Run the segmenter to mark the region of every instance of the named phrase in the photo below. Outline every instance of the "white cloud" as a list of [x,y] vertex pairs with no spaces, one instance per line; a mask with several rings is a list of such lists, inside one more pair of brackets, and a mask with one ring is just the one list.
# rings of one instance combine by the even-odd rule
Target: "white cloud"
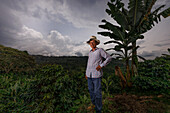
[[18,36],[23,37],[25,38],[23,39],[30,39],[28,38],[38,39],[42,39],[43,37],[43,35],[41,33],[29,28],[25,26],[23,26],[22,30],[24,30],[20,33],[18,33]]
[[33,29],[26,27],[28,26],[23,26],[22,31],[22,32],[16,34],[17,37],[16,38],[17,41],[15,43],[13,47],[18,49],[21,50],[26,50],[31,54],[39,55],[52,56],[75,56],[79,55],[77,53],[84,55],[87,55],[89,49],[87,44],[82,42],[74,42],[67,36],[63,36],[62,34],[55,30],[52,30],[47,37],[44,37],[41,33],[36,31]]

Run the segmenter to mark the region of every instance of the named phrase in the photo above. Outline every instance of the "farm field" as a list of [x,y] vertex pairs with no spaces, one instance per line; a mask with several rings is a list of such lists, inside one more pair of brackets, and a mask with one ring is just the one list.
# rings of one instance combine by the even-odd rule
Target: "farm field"
[[[26,52],[18,51],[18,50],[1,46],[0,50],[1,54],[0,61],[1,59],[0,90],[0,112],[58,112],[69,113],[73,112],[88,113],[92,113],[94,109],[87,109],[91,104],[87,86],[87,82],[85,78],[85,72],[87,57],[53,57],[35,56],[31,56]],[[132,85],[131,87],[121,87],[121,79],[115,75],[114,66],[116,65],[120,66],[123,71],[124,64],[120,61],[113,59],[112,61],[108,66],[104,68],[104,75],[102,79],[103,111],[105,113],[118,113],[116,112],[125,113],[142,113],[140,112],[153,113],[157,112],[160,113],[168,113],[169,107],[169,69],[170,63],[169,56],[165,56],[161,57],[158,57],[154,60],[150,60],[143,62],[139,63],[139,76],[134,76],[131,81]],[[8,67],[11,62],[11,68]],[[4,61],[4,55],[6,56]],[[2,67],[6,65],[6,68]],[[18,65],[13,65],[16,63]]]

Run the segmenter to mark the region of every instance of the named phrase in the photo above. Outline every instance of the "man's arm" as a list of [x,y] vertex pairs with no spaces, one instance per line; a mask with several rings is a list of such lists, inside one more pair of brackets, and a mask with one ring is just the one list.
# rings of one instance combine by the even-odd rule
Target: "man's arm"
[[104,67],[105,66],[111,62],[112,58],[109,54],[102,49],[100,49],[101,56],[106,59],[105,60],[101,65],[100,63],[100,67]]

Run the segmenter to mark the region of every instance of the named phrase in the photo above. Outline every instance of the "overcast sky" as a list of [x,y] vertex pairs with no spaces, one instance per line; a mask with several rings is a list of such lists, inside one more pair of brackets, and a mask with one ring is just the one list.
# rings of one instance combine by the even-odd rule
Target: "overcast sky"
[[[98,47],[106,49],[110,47],[102,44],[110,39],[97,34],[97,32],[102,31],[98,26],[98,25],[102,24],[100,20],[105,19],[114,23],[114,21],[106,14],[105,9],[108,8],[107,3],[110,0],[0,0],[0,44],[6,46],[14,48],[21,50],[25,50],[29,52],[29,54],[39,55],[54,56],[86,56],[91,48],[85,43],[90,37],[91,35],[95,35],[102,42]],[[139,54],[146,58],[152,58],[156,56],[159,56],[163,53],[167,53],[167,49],[170,48],[170,18],[166,18],[156,25],[153,29],[148,32],[144,34],[145,38],[146,39],[138,41],[138,43],[140,46],[138,53]],[[158,0],[154,7],[164,4],[166,4],[166,8],[170,6],[170,0]],[[127,0],[122,0],[127,4]]]

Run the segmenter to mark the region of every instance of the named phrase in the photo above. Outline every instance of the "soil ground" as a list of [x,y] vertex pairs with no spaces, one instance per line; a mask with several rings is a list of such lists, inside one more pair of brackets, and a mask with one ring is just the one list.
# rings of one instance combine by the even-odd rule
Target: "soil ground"
[[[109,97],[104,100],[105,102],[103,102],[103,113],[168,113],[169,106],[168,104],[168,97],[164,97],[163,95],[151,96],[141,96],[131,95],[123,94],[121,95],[116,95],[112,98]],[[95,111],[93,110],[92,110],[87,113],[92,113]],[[106,100],[107,102],[107,104],[105,104]],[[166,100],[167,102],[165,102]]]

